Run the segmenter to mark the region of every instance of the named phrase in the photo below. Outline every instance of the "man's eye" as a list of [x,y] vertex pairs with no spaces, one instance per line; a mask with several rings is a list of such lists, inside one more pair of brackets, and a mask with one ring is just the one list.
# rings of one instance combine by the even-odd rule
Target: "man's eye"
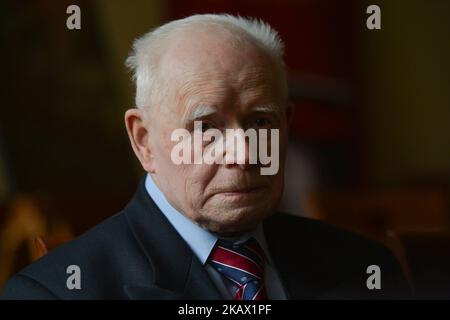
[[270,127],[272,123],[269,119],[261,117],[262,118],[255,118],[252,122],[251,120],[250,126],[253,127],[260,127],[258,128],[265,127]]
[[215,127],[211,124],[212,123],[204,122],[202,126],[202,131],[204,132],[210,129],[211,129]]
[[210,129],[215,128],[214,124],[210,122],[204,121],[202,121],[201,125],[199,124],[193,129],[198,130],[202,129],[200,130],[203,132],[205,132]]

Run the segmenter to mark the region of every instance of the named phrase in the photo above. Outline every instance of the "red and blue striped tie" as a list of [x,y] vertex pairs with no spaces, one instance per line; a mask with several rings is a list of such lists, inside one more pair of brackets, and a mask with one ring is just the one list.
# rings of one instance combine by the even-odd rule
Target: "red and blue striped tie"
[[234,244],[224,240],[218,240],[209,258],[209,263],[222,275],[231,283],[230,290],[235,300],[267,300],[267,296],[264,281],[264,271],[265,255],[262,249],[254,238],[251,238],[240,244]]

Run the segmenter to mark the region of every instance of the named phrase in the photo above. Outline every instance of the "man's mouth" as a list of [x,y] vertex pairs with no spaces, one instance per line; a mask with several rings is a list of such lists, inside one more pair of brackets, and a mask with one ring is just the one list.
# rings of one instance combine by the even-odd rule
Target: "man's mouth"
[[244,196],[248,195],[248,196],[252,195],[257,194],[267,189],[267,187],[263,186],[259,186],[257,187],[250,187],[236,188],[225,190],[221,192],[220,193],[225,196]]

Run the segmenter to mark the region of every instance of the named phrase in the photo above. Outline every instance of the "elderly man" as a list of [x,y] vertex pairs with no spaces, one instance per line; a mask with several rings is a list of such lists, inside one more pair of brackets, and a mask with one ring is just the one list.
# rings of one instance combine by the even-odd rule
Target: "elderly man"
[[[134,197],[125,209],[73,241],[56,249],[12,278],[4,288],[4,298],[11,299],[227,299],[250,300],[318,298],[397,298],[404,292],[405,285],[395,259],[382,247],[364,239],[320,222],[274,212],[282,194],[288,122],[291,110],[288,100],[285,69],[282,57],[283,45],[277,33],[263,22],[225,15],[197,15],[165,24],[137,40],[127,64],[133,71],[136,84],[136,107],[125,112],[125,122],[132,147],[147,175],[141,183]],[[263,161],[262,149],[271,154],[270,161]],[[232,139],[223,139],[225,132],[234,132]],[[205,153],[214,161],[206,162]],[[182,152],[182,161],[175,161]]]

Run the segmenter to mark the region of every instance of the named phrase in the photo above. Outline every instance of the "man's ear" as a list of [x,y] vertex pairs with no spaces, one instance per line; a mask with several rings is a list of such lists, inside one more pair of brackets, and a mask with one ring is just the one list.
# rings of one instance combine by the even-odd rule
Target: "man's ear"
[[138,108],[133,108],[125,111],[125,118],[124,118],[127,131],[131,144],[135,154],[139,160],[144,170],[150,173],[155,173],[154,160],[149,141],[149,133],[146,124],[145,117],[144,113],[145,111]]

